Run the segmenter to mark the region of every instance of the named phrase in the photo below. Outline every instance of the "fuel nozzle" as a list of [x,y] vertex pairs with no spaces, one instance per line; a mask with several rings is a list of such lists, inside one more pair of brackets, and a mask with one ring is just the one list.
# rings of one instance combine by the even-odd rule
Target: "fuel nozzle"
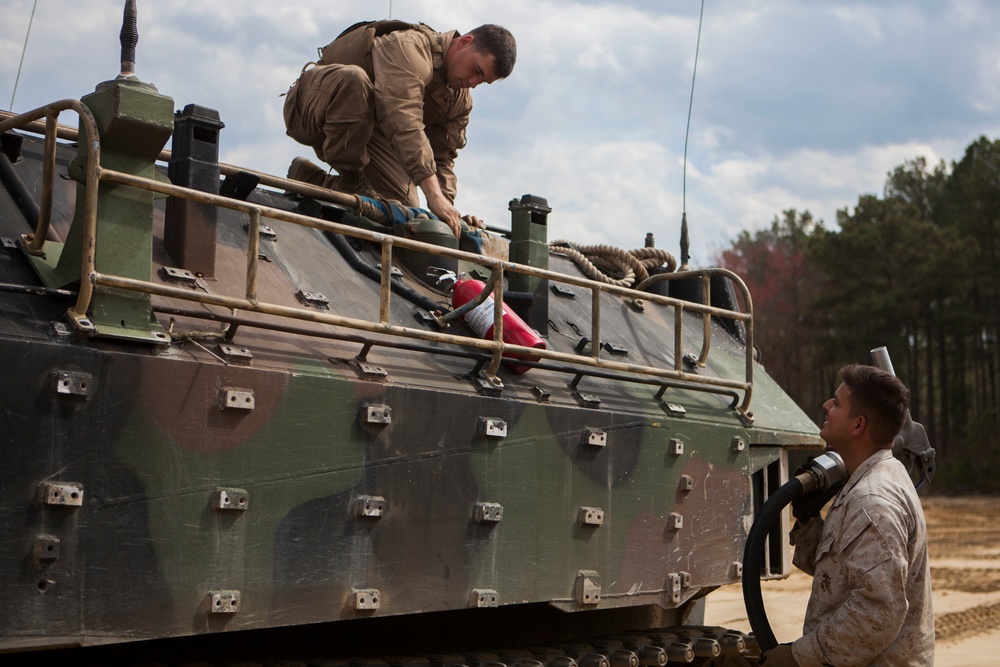
[[846,480],[847,476],[846,466],[842,458],[837,452],[830,450],[816,457],[808,462],[806,470],[796,476],[803,486],[803,493],[808,493],[815,490],[829,491],[837,484]]
[[[900,432],[895,437],[892,451],[894,456],[904,464],[917,490],[925,483],[932,481],[935,470],[935,449],[931,447],[926,431],[923,426],[913,420],[909,410],[907,410],[903,426]],[[870,351],[875,366],[890,374],[895,375],[894,369],[887,348],[883,346]]]

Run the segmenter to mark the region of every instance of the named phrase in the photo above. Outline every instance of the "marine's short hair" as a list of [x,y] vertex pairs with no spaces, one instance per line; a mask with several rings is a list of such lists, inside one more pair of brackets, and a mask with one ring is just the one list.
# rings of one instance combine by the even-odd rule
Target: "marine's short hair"
[[853,416],[864,416],[876,442],[883,443],[891,443],[902,427],[909,407],[910,392],[900,380],[893,375],[872,366],[854,364],[843,367],[840,372],[842,380],[851,391],[850,400]]
[[477,51],[494,55],[494,72],[499,79],[507,78],[512,72],[516,59],[516,42],[512,34],[504,27],[493,24],[484,24],[468,32],[475,37],[473,44]]

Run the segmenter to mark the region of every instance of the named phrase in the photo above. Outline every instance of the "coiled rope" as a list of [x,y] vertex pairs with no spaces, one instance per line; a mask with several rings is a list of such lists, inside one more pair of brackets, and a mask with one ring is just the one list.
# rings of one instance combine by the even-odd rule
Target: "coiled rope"
[[[673,254],[659,248],[642,248],[627,250],[604,244],[585,246],[564,240],[550,242],[550,249],[568,256],[586,275],[595,280],[607,284],[624,287],[628,287],[641,282],[649,277],[649,271],[665,264],[668,272],[675,271],[677,264]],[[610,274],[622,275],[622,278],[613,278]]]

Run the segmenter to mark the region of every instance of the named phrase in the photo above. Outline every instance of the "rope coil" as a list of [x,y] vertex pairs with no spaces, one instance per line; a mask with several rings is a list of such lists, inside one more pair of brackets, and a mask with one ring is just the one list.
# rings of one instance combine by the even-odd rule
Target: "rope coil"
[[[584,246],[565,240],[559,240],[551,242],[549,249],[566,255],[591,279],[607,284],[624,287],[631,287],[649,277],[649,271],[666,264],[667,271],[672,272],[676,269],[677,263],[673,255],[667,251],[656,248],[642,248],[627,250],[604,244]],[[622,278],[615,278],[608,274],[621,274]]]

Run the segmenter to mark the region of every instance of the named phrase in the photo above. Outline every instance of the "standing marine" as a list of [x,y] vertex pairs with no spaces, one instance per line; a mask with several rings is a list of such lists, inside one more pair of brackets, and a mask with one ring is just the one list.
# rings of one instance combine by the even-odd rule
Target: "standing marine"
[[906,418],[910,391],[893,375],[871,366],[851,365],[841,368],[841,385],[823,407],[827,416],[820,433],[830,449],[842,455],[849,478],[837,494],[824,522],[819,510],[832,496],[807,494],[793,502],[793,514],[798,521],[790,534],[795,547],[793,563],[814,578],[801,638],[789,644],[782,644],[765,653],[760,664],[772,667],[852,666],[856,665],[930,667],[934,662],[934,630],[926,523],[919,498],[904,465],[893,456],[892,445]]

